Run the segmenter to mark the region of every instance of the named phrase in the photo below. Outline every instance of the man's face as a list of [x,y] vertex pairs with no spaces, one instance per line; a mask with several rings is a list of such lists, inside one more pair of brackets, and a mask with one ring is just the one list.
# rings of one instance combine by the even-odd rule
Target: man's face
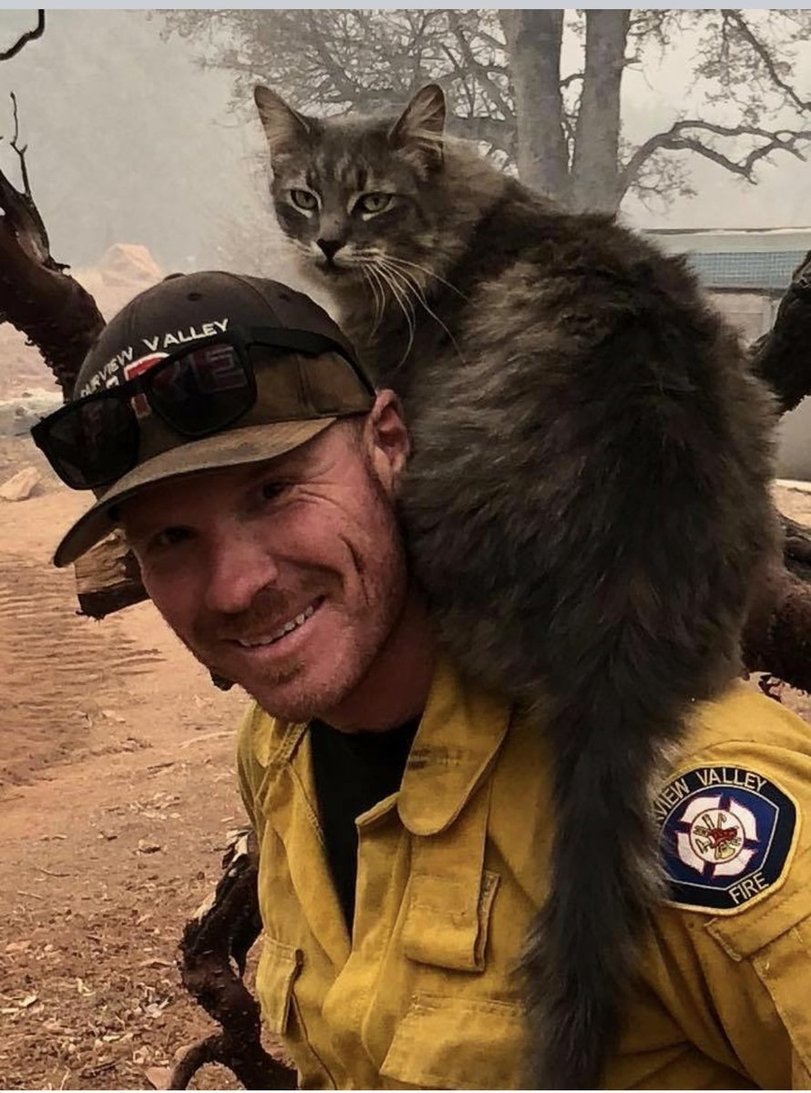
[[153,487],[122,506],[122,523],[140,564],[145,587],[161,614],[194,655],[209,668],[244,687],[271,714],[289,720],[304,720],[337,707],[362,680],[399,618],[407,592],[403,549],[391,502],[407,449],[405,431],[394,404],[381,406],[381,395],[361,430],[352,423],[337,423],[303,446],[264,464],[240,466]]

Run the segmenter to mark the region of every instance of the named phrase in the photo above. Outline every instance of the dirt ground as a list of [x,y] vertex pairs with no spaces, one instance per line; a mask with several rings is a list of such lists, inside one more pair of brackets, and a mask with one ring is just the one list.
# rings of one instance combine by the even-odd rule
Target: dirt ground
[[[233,737],[245,695],[218,691],[145,603],[98,622],[77,615],[72,571],[56,571],[48,562],[58,534],[86,504],[85,497],[57,484],[27,439],[0,439],[0,483],[24,463],[42,468],[45,481],[35,497],[0,507],[0,796],[0,1088],[149,1088],[148,1070],[171,1065],[175,1052],[212,1029],[206,1015],[185,995],[174,963],[182,925],[216,883],[227,831],[244,823],[234,776]],[[199,1078],[199,1087],[236,1087],[227,1072],[212,1068]]]
[[[48,562],[60,533],[85,506],[87,498],[60,485],[27,437],[0,438],[0,484],[24,464],[40,468],[43,482],[27,501],[0,504],[0,857],[0,1088],[46,1089],[151,1088],[149,1077],[159,1081],[179,1050],[213,1029],[206,1015],[185,995],[174,960],[183,924],[217,882],[227,831],[245,823],[233,769],[234,730],[246,700],[239,691],[220,692],[167,630],[149,604],[138,604],[99,623],[77,615],[72,570],[56,571]],[[7,340],[0,348],[6,375],[1,394],[17,394],[25,386],[50,387],[45,366],[19,343]],[[777,499],[786,514],[811,524],[811,494],[780,488]],[[227,1071],[210,1067],[196,1078],[197,1088],[236,1088]],[[785,688],[782,699],[809,718],[809,698]],[[18,364],[12,383],[8,363]]]

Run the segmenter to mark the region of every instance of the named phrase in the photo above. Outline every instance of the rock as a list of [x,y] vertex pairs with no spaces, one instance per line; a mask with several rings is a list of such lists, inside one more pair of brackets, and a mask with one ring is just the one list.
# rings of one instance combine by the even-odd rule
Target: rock
[[151,854],[159,852],[163,849],[161,845],[144,839],[138,840],[137,852],[141,854]]
[[35,467],[27,466],[22,469],[5,482],[0,489],[0,498],[11,502],[24,500],[31,496],[41,479],[40,473]]
[[43,388],[31,388],[19,395],[8,399],[0,400],[0,436],[27,435],[29,428],[42,417],[60,408],[63,404],[62,394],[57,390],[47,390]]
[[12,941],[6,944],[5,949],[5,953],[18,953],[27,951],[31,946],[31,940],[21,940],[19,941]]
[[144,1075],[152,1087],[156,1090],[167,1090],[171,1088],[172,1069],[167,1067],[149,1067],[144,1069]]
[[145,287],[153,284],[162,278],[162,272],[146,246],[138,244],[114,244],[108,248],[98,264],[98,271],[106,284],[114,286],[128,286],[141,284]]

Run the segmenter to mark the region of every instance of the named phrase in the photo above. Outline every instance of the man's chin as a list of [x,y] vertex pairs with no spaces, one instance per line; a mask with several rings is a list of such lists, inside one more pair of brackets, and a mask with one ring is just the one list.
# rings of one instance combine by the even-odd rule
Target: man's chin
[[336,674],[331,677],[319,677],[318,672],[307,672],[304,664],[297,664],[282,676],[278,675],[271,679],[254,679],[241,684],[262,709],[271,716],[292,723],[305,723],[315,718],[329,718],[330,713],[341,709],[346,701],[354,694],[357,684],[355,677],[357,673]]

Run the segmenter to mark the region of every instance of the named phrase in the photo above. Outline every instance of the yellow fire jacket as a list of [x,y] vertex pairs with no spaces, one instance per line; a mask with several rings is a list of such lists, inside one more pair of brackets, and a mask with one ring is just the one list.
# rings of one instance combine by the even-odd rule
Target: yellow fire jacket
[[[544,741],[498,699],[463,685],[445,664],[437,672],[400,789],[358,819],[359,849],[354,932],[350,941],[330,878],[319,824],[306,725],[279,723],[252,706],[239,732],[238,767],[243,798],[260,842],[259,896],[265,936],[256,983],[265,1022],[282,1040],[299,1071],[301,1088],[516,1088],[520,1082],[522,1025],[515,965],[525,926],[546,897],[545,861],[554,824]],[[811,731],[800,719],[742,683],[717,702],[697,708],[686,741],[654,806],[673,900],[659,908],[643,960],[641,983],[630,1004],[625,1034],[606,1070],[606,1088],[811,1088],[811,834],[804,820],[811,806]]]

